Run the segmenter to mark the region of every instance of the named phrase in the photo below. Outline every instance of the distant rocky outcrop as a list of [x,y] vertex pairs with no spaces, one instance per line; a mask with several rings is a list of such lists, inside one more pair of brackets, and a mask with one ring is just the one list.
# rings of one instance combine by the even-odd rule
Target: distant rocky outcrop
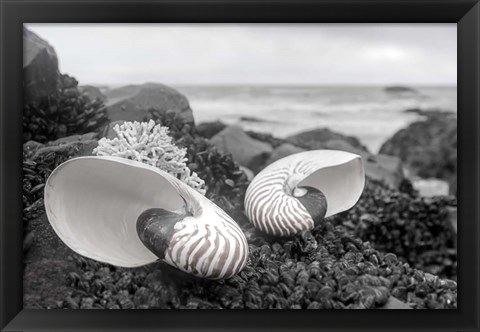
[[413,176],[418,176],[422,178],[435,178],[447,181],[450,185],[450,193],[455,194],[456,190],[457,162],[457,120],[455,114],[443,112],[420,112],[424,119],[411,124],[406,128],[401,130],[383,144],[380,149],[380,153],[399,157]]
[[256,173],[261,170],[261,169],[272,152],[272,147],[267,143],[254,139],[249,136],[238,126],[229,126],[211,138],[210,142],[214,144],[221,152],[227,153],[231,153],[234,160],[240,165],[247,167]]
[[93,100],[98,99],[104,102],[106,101],[107,97],[103,94],[99,88],[91,85],[83,85],[78,87],[80,93],[87,95],[89,98]]
[[123,120],[128,121],[143,121],[149,118],[149,114],[148,109],[154,108],[160,111],[173,111],[179,115],[189,123],[194,123],[193,115],[187,98],[174,89],[165,85],[156,83],[146,83],[141,85],[131,85],[106,91],[105,95],[107,99],[106,103],[108,115],[111,121]]
[[364,146],[361,143],[357,138],[352,136],[348,136],[334,132],[327,128],[320,128],[304,132],[288,137],[286,140],[293,144],[306,149],[320,149],[325,147],[325,143],[329,141],[335,140],[339,140],[344,141],[348,143],[353,147],[363,151],[368,152],[368,149]]
[[389,86],[384,89],[386,91],[384,92],[395,94],[414,93],[414,94],[418,93],[418,91],[410,87],[404,86]]
[[58,66],[58,59],[55,50],[50,44],[28,29],[23,28],[23,51],[24,99],[26,103],[32,102],[39,98],[44,97],[55,92],[58,85],[58,77],[59,73]]

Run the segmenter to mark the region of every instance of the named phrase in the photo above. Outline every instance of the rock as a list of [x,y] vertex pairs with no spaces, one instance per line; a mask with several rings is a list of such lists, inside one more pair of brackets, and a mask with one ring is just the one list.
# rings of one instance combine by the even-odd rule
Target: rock
[[366,177],[383,182],[389,186],[390,188],[399,189],[400,185],[405,178],[403,170],[403,166],[402,162],[399,158],[380,154],[378,155],[374,155],[366,151],[350,145],[347,141],[339,140],[332,140],[325,143],[325,148],[350,152],[361,156],[364,164]]
[[132,85],[110,90],[105,93],[107,99],[106,103],[108,115],[111,121],[123,120],[126,121],[143,121],[151,118],[148,109],[153,108],[162,111],[171,111],[176,113],[183,118],[189,123],[194,123],[194,119],[187,98],[172,88],[162,84],[152,83],[146,83],[141,85]]
[[56,145],[49,145],[41,148],[36,151],[32,158],[33,160],[40,159],[49,154],[58,155],[68,156],[72,158],[74,157],[87,156],[92,155],[93,150],[99,143],[95,140],[74,140],[76,141],[61,142]]
[[23,30],[23,71],[24,99],[25,103],[30,103],[41,97],[46,96],[56,91],[58,82],[58,77],[59,73],[58,66],[58,59],[53,47],[44,40],[34,33],[25,28]]
[[347,141],[345,140],[338,139],[334,139],[328,141],[324,143],[324,147],[327,149],[338,150],[344,151],[360,155],[363,159],[365,161],[372,157],[372,154],[360,148],[354,146]]
[[452,196],[453,195],[457,196],[457,176],[452,174],[452,175],[448,181],[449,185],[449,192]]
[[415,179],[412,184],[415,190],[417,190],[419,194],[423,197],[444,196],[449,194],[449,185],[447,181],[436,179]]
[[24,237],[23,244],[23,250],[24,256],[30,250],[33,244],[34,238],[34,234],[31,230],[29,233],[28,231]]
[[455,234],[457,234],[457,207],[447,207],[448,210],[450,223]]
[[205,138],[211,138],[218,133],[227,127],[228,126],[220,121],[216,121],[214,122],[209,122],[198,124],[196,127],[197,131],[199,135]]
[[250,169],[255,173],[261,170],[261,169],[272,152],[272,147],[268,144],[254,139],[248,136],[240,127],[234,126],[229,126],[210,139],[210,142],[216,146],[218,150],[227,153],[231,153],[234,160],[239,164]]
[[58,79],[58,87],[56,91],[33,102],[24,104],[23,113],[23,134],[24,142],[34,140],[43,143],[55,140],[59,138],[76,134],[83,134],[91,132],[96,132],[105,126],[109,121],[106,108],[99,99],[92,101],[88,96],[81,94],[78,90],[78,82],[75,78],[68,75],[59,74]]
[[94,140],[97,138],[97,134],[93,132],[89,133],[88,133],[81,135],[73,135],[65,137],[60,138],[54,141],[47,143],[47,146],[52,146],[70,143],[75,142],[84,142]]
[[23,288],[24,294],[23,303],[25,308],[51,309],[56,308],[61,308],[67,294],[71,293],[72,289],[67,284],[66,271],[71,271],[75,269],[73,263],[67,261],[66,256],[59,259],[49,258],[45,258],[30,262],[25,265],[23,280]]
[[364,146],[361,143],[358,139],[352,136],[348,136],[338,133],[332,131],[327,128],[319,128],[309,131],[303,132],[287,138],[287,142],[288,141],[293,144],[306,149],[320,149],[325,148],[325,144],[329,141],[336,140],[345,141],[351,145],[351,146],[363,151],[368,152],[368,149]]
[[405,178],[403,171],[403,164],[399,158],[380,154],[381,155],[374,155],[363,149],[357,146],[350,144],[351,140],[333,139],[322,144],[324,149],[328,149],[344,151],[360,155],[363,161],[365,169],[365,173],[367,177],[383,182],[392,188],[397,189]]
[[[400,185],[405,178],[403,171],[403,164],[399,158],[385,155],[374,155],[363,149],[361,143],[355,138],[342,137],[341,139],[331,139],[323,142],[319,141],[314,141],[311,136],[310,141],[300,142],[301,135],[293,140],[296,142],[297,138],[301,145],[311,147],[306,149],[291,143],[284,143],[275,148],[266,163],[267,165],[277,160],[292,154],[308,150],[319,149],[329,149],[350,152],[361,156],[364,164],[366,176],[370,178],[383,182],[392,188],[399,189]],[[328,135],[331,133],[328,129],[318,131],[320,138],[324,135]],[[339,134],[333,133],[333,136],[338,137]],[[355,146],[350,143],[354,142]]]
[[40,217],[30,220],[26,226],[27,232],[32,232],[34,238],[30,239],[29,250],[24,259],[25,263],[37,262],[44,258],[53,259],[62,259],[73,253],[59,238],[51,226],[45,213],[43,213]]
[[266,163],[266,165],[268,165],[280,159],[290,155],[293,154],[305,151],[305,149],[303,149],[290,143],[285,143],[273,150],[273,151]]
[[455,114],[443,112],[437,112],[432,111],[421,113],[424,119],[411,124],[406,128],[399,131],[384,143],[380,149],[380,153],[399,157],[404,163],[409,173],[413,176],[417,176],[423,178],[434,178],[448,181],[451,188],[451,193],[456,193],[457,161],[457,120]]
[[387,302],[384,306],[377,308],[380,309],[412,309],[409,305],[403,302],[392,296],[390,296],[387,301]]
[[89,98],[93,100],[98,99],[104,102],[106,101],[107,97],[102,93],[100,89],[94,86],[88,85],[81,85],[83,86],[78,86],[78,90],[83,94],[87,95]]
[[414,93],[418,93],[418,91],[412,88],[404,86],[389,86],[389,87],[384,88],[385,92],[395,94]]
[[364,159],[365,172],[367,176],[373,179],[378,180],[383,182],[392,188],[398,189],[400,185],[405,178],[404,176],[402,162],[399,158],[380,154],[373,156],[373,155],[366,159]]
[[288,142],[287,140],[275,137],[273,135],[264,133],[260,133],[252,131],[246,131],[246,132],[251,138],[267,143],[273,147],[274,149],[285,143],[289,143]]

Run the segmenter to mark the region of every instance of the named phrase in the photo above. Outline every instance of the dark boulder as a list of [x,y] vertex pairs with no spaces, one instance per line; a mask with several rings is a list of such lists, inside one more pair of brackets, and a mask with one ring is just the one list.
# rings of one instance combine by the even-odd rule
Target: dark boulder
[[93,100],[98,99],[103,102],[105,102],[107,98],[101,91],[100,89],[94,86],[88,85],[83,85],[78,87],[80,93],[87,95],[89,98]]
[[234,126],[229,126],[211,138],[210,142],[216,146],[218,150],[224,153],[230,153],[235,161],[239,164],[250,169],[255,173],[259,172],[272,152],[272,147],[268,144],[254,139],[247,135],[240,127]]
[[205,138],[211,138],[218,133],[224,129],[227,125],[220,121],[217,121],[213,122],[207,122],[199,124],[196,127],[197,131],[199,135]]
[[388,93],[395,94],[401,94],[410,93],[408,94],[414,93],[414,94],[418,93],[418,91],[410,87],[404,86],[388,86],[390,87],[385,87],[384,91]]
[[303,149],[290,143],[285,143],[274,149],[270,157],[267,161],[266,163],[267,165],[272,163],[278,160],[293,154],[305,151],[305,149]]
[[293,144],[306,149],[318,149],[325,148],[325,143],[332,140],[338,140],[345,141],[354,147],[360,150],[368,152],[368,149],[364,146],[361,143],[356,137],[344,135],[339,133],[334,132],[327,128],[320,128],[304,132],[288,137],[286,140]]
[[147,111],[152,108],[161,111],[171,111],[176,113],[182,117],[187,122],[193,124],[194,120],[191,108],[186,97],[174,89],[163,84],[151,83],[146,83],[141,85],[132,85],[110,90],[105,93],[107,99],[106,103],[108,115],[111,121],[123,120],[128,121],[144,121],[151,118],[150,113]]
[[380,181],[386,184],[391,188],[399,189],[401,184],[405,179],[402,161],[397,157],[380,154],[373,156],[373,155],[366,159],[364,161],[366,175],[372,179]]
[[43,97],[55,92],[57,88],[59,71],[58,68],[58,59],[54,49],[50,44],[28,29],[23,28],[23,51],[24,99],[26,103],[32,102],[41,97]]
[[411,124],[406,128],[399,131],[383,144],[380,150],[380,153],[399,157],[402,160],[412,176],[418,176],[422,178],[435,178],[444,180],[449,182],[450,186],[450,193],[456,194],[457,156],[457,120],[455,114],[440,112],[422,112],[424,119]]

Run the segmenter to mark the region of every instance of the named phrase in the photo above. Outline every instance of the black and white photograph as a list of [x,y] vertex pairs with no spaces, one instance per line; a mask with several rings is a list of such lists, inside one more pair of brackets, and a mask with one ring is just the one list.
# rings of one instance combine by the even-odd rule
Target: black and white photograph
[[457,23],[387,23],[325,24],[169,23],[146,24],[24,23],[23,36],[23,309],[457,309]]

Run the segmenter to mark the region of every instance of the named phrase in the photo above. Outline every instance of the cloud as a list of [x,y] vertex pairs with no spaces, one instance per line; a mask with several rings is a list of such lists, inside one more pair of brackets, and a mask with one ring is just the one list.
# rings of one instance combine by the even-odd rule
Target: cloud
[[124,24],[27,24],[29,28],[51,43],[59,55],[61,71],[75,76],[83,84],[120,84],[157,81],[169,84],[384,84],[394,83],[417,84],[456,84],[456,24],[419,24],[415,25],[383,24],[202,24]]

